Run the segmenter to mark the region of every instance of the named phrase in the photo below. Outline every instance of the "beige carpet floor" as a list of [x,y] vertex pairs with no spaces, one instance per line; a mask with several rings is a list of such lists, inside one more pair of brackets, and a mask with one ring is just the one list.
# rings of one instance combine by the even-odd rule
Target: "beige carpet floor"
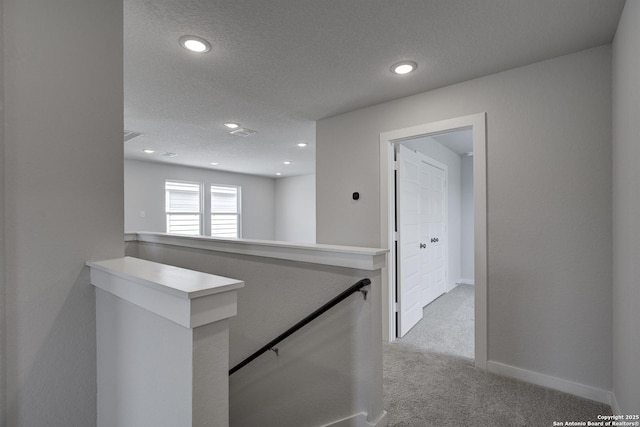
[[597,414],[611,414],[611,408],[606,405],[541,387],[477,370],[470,359],[432,352],[403,344],[384,345],[384,385],[385,407],[389,414],[389,427],[444,427],[453,426],[504,427],[518,426],[551,427],[554,421],[597,421]]
[[474,287],[470,285],[458,285],[448,293],[444,294],[423,308],[423,318],[403,337],[397,340],[401,343],[408,344],[434,352],[449,354],[474,359]]

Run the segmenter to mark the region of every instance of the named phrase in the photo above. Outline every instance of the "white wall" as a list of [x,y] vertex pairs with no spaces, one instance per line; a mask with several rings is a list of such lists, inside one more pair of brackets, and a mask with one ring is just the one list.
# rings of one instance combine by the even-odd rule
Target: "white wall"
[[[132,280],[120,280],[119,284],[131,290],[125,295],[116,291],[118,296],[100,288],[96,288],[97,336],[97,386],[98,390],[97,423],[98,427],[155,426],[204,426],[229,427],[229,403],[228,360],[229,354],[227,313],[221,314],[222,319],[192,328],[175,322],[176,317],[164,317],[168,312],[138,305],[127,297],[144,295],[151,300],[163,300],[174,314],[180,311],[183,302],[192,307],[204,303],[208,307],[209,319],[221,313],[220,305],[231,311],[235,310],[235,295],[231,298],[225,293],[189,301],[176,298],[167,303],[164,291],[152,290]],[[118,278],[104,280],[105,276],[93,268],[94,284],[113,284]],[[138,294],[136,288],[141,285],[145,290]]]
[[[316,174],[317,186],[317,241],[323,243],[371,246],[380,246],[379,145],[381,132],[482,112],[487,112],[488,200],[488,360],[607,390],[611,389],[611,59],[611,46],[604,46],[321,120],[317,124]],[[350,204],[350,194],[355,188],[362,192],[361,204]]]
[[434,160],[447,165],[447,194],[448,248],[448,274],[446,288],[448,290],[452,289],[460,281],[461,275],[461,250],[460,245],[461,239],[460,231],[461,218],[460,220],[461,184],[460,156],[431,137],[421,137],[409,141],[403,144],[411,149],[422,153]]
[[640,276],[640,222],[640,194],[638,190],[640,183],[640,144],[638,138],[640,134],[640,82],[638,78],[640,74],[640,1],[627,1],[613,45],[613,267],[613,390],[622,414],[640,414],[640,370],[638,366],[640,355],[640,335],[637,330],[640,323],[640,288],[638,280]]
[[474,249],[473,186],[473,157],[461,156],[461,197],[460,208],[461,212],[460,219],[460,232],[461,242],[460,246],[461,252],[461,283],[474,284]]
[[6,358],[7,426],[91,426],[96,424],[96,381],[95,294],[90,284],[85,261],[123,256],[123,163],[122,144],[123,114],[123,10],[122,1],[110,0],[94,1],[4,0],[4,161],[1,168],[5,177],[6,311],[6,340],[2,345]]
[[275,191],[276,195],[275,200],[276,221],[275,240],[309,243],[315,243],[316,235],[316,215],[315,174],[277,179]]
[[[165,201],[165,180],[170,179],[203,182],[207,185],[216,184],[238,185],[242,187],[242,238],[273,240],[275,236],[275,180],[270,178],[165,164],[127,160],[124,167],[125,195],[125,231],[153,231],[166,232]],[[141,219],[139,211],[145,211],[145,217]]]

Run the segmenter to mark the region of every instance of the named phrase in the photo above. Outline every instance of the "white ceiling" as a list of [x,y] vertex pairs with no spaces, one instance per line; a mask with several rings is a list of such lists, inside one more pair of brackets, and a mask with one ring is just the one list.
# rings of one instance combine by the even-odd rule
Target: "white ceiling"
[[[315,120],[611,42],[617,25],[625,0],[199,0],[125,0],[124,29],[125,129],[144,134],[125,144],[125,158],[180,164],[274,177],[275,171],[287,176],[315,173]],[[212,50],[204,55],[185,51],[177,42],[182,35],[197,35],[211,42]],[[388,68],[402,59],[418,62],[418,70],[406,76],[393,75]],[[259,133],[245,138],[230,135],[222,123],[231,120]],[[152,155],[142,153],[144,147],[158,150]],[[163,151],[177,153],[177,157],[161,157]],[[297,142],[308,142],[308,148],[298,148]],[[284,160],[292,160],[292,165],[283,165]],[[220,162],[215,168],[209,162]]]

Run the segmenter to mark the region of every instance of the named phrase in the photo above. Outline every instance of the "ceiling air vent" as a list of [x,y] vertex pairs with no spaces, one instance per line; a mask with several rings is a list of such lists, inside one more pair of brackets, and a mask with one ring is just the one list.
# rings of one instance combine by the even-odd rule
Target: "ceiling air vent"
[[257,131],[245,128],[239,128],[229,132],[229,133],[236,136],[242,137],[246,137],[257,133]]
[[142,135],[141,133],[130,131],[124,130],[124,143],[128,142],[137,137]]

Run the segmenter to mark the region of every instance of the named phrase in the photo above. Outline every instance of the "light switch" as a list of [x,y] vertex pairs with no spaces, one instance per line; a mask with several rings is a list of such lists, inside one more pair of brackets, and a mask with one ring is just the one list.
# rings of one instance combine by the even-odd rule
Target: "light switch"
[[140,213],[140,217],[143,218],[147,215],[146,214],[144,210],[141,210]]

